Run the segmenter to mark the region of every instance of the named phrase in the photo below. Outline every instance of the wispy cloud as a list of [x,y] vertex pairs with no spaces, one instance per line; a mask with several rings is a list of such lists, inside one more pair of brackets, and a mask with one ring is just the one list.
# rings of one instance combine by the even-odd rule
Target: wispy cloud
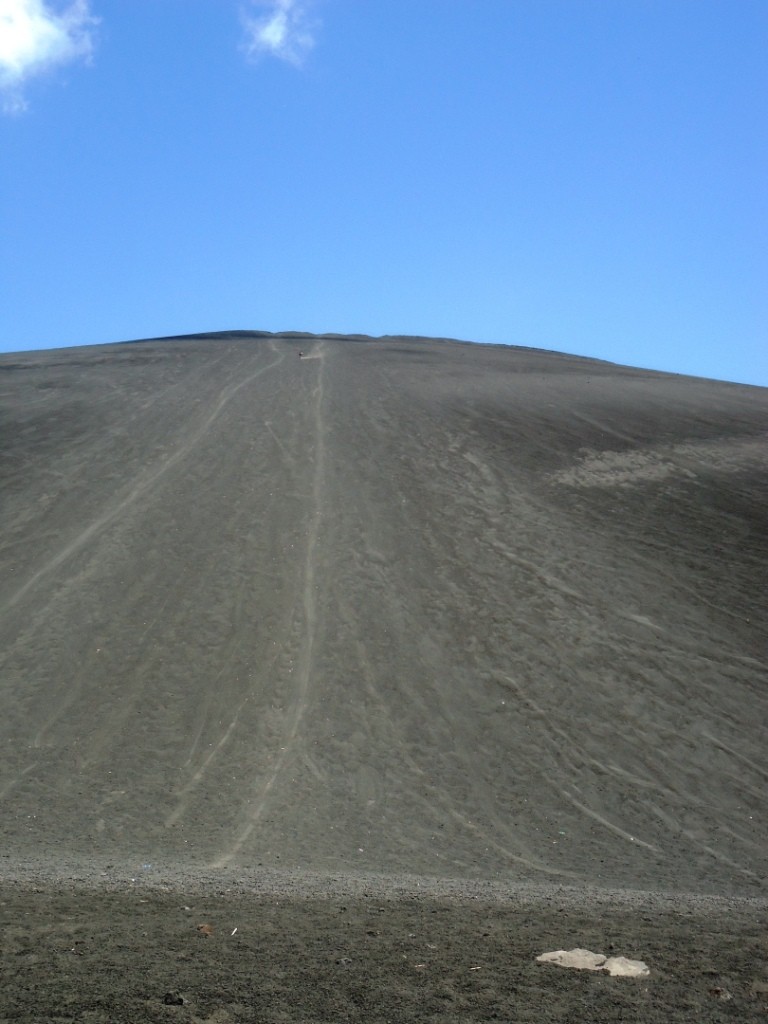
[[53,5],[42,0],[0,0],[0,96],[5,113],[17,113],[27,108],[23,90],[28,80],[57,66],[81,58],[87,58],[93,50],[92,29],[97,20],[90,15],[88,0],[76,0],[65,7]]
[[314,45],[313,28],[308,11],[309,4],[303,0],[253,0],[250,8],[242,14],[247,35],[245,49],[249,56],[271,55],[296,65],[300,64],[307,53]]

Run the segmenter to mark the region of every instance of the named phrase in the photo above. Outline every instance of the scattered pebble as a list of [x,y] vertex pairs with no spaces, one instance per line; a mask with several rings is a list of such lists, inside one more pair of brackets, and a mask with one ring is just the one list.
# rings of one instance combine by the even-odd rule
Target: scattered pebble
[[709,990],[709,994],[714,998],[716,998],[722,1001],[727,1001],[733,999],[732,994],[722,987],[714,987]]

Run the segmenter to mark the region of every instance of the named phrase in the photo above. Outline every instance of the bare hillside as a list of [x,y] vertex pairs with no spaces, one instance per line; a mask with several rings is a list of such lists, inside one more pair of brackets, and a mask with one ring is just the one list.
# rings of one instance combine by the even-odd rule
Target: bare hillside
[[270,868],[733,894],[764,894],[768,849],[767,651],[768,497],[768,394],[766,390],[636,370],[547,352],[408,338],[371,339],[237,333],[0,356],[0,652],[0,818],[4,853],[21,862],[83,861],[215,870]]

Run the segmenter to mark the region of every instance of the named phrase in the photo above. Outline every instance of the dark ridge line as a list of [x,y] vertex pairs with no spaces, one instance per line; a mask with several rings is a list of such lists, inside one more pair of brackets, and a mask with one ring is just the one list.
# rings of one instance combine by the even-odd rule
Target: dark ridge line
[[611,360],[559,350],[499,342],[480,342],[454,338],[405,334],[399,335],[386,334],[377,336],[353,333],[346,334],[334,332],[317,333],[288,330],[275,332],[257,330],[234,329],[228,330],[144,337],[89,344],[5,352],[0,353],[0,370],[31,368],[27,362],[12,366],[2,362],[8,358],[22,356],[33,359],[55,352],[72,353],[86,349],[96,349],[161,342],[248,340],[263,340],[274,339],[304,341],[321,340],[340,341],[356,344],[375,344],[379,342],[396,342],[452,345],[549,356],[557,360],[577,361],[597,367],[611,368],[632,374],[660,378],[675,378],[681,381],[704,382],[732,387],[765,390],[765,385],[701,376],[621,363]]
[[[290,330],[274,332],[259,330],[233,329],[220,331],[211,331],[140,338],[114,342],[110,344],[138,344],[159,341],[173,341],[271,339],[296,340],[334,340],[355,343],[369,343],[398,341],[417,343],[434,343],[500,349],[512,352],[539,353],[566,359],[576,359],[608,366],[613,366],[653,373],[666,373],[641,367],[627,367],[614,361],[551,349],[500,342],[479,342],[451,337],[398,334],[387,334],[375,336],[366,334],[327,332],[319,333]],[[690,376],[683,374],[666,374],[674,376]]]
[[234,329],[227,331],[214,331],[134,339],[109,344],[136,344],[157,342],[221,340],[259,340],[274,339],[303,341],[322,340],[341,341],[356,344],[375,344],[380,342],[433,343],[488,349],[499,349],[507,352],[545,355],[558,360],[578,361],[597,367],[609,367],[636,375],[659,377],[671,377],[691,381],[706,381],[741,387],[759,387],[759,385],[749,385],[686,374],[624,364],[609,360],[551,349],[496,342],[478,342],[461,339],[432,336],[387,334],[376,336],[362,334],[318,333],[295,331],[271,332],[267,331]]

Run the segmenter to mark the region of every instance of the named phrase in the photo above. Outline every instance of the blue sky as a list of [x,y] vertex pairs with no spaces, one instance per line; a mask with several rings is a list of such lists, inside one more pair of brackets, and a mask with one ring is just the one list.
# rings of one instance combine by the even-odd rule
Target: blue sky
[[421,334],[542,347],[668,370],[768,386],[768,4],[761,0],[136,0],[0,0],[0,351],[15,351],[227,328]]

